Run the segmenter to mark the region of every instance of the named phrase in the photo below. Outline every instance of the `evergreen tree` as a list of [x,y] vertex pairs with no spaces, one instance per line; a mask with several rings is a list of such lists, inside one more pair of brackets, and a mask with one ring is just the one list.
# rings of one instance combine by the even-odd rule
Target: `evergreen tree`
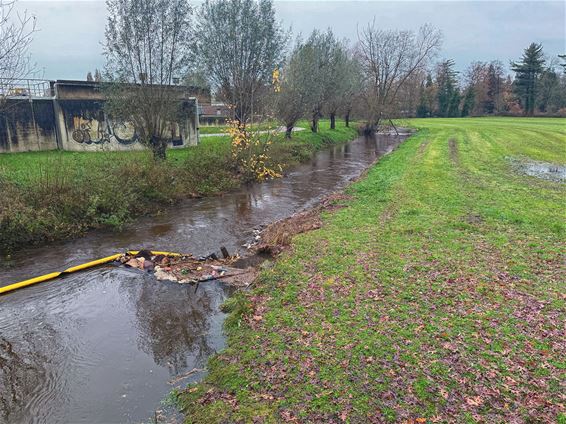
[[464,117],[469,116],[473,110],[475,98],[475,93],[474,88],[473,86],[469,86],[466,90],[463,101],[461,116]]
[[448,117],[456,117],[460,116],[460,107],[459,109],[461,99],[462,97],[460,91],[460,90],[456,85],[451,96],[450,100],[448,112]]
[[460,94],[457,85],[457,71],[453,70],[454,65],[454,61],[450,59],[437,64],[437,87],[438,115],[442,117],[454,117],[459,115],[458,110],[459,110]]
[[525,49],[520,62],[511,62],[511,68],[516,73],[515,86],[515,92],[521,100],[525,115],[533,116],[537,94],[537,83],[539,76],[542,72],[545,61],[543,57],[542,44],[532,43],[529,47]]
[[93,82],[94,80],[91,72],[90,71],[87,73],[86,80],[89,82]]
[[555,113],[562,108],[565,107],[566,91],[563,83],[566,76],[560,76],[552,63],[548,68],[544,69],[538,82],[537,97],[536,105],[541,112],[546,113]]

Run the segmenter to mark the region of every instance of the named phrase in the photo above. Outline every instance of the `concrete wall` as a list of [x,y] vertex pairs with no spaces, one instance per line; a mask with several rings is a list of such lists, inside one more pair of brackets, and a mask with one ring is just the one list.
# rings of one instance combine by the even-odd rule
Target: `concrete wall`
[[[104,111],[104,97],[97,83],[74,81],[58,81],[53,83],[54,98],[8,100],[10,107],[0,112],[0,153],[58,149],[74,151],[120,150],[137,150],[144,149],[131,123],[117,121],[109,118]],[[170,148],[183,147],[198,144],[198,114],[197,109],[198,101],[196,97],[184,97],[179,99],[181,112],[179,121],[170,125],[171,137]],[[183,87],[177,87],[180,92],[187,93]]]
[[0,115],[0,152],[19,152],[57,149],[57,133],[55,120],[54,103],[52,99],[42,99],[30,101],[29,99],[21,99],[7,99],[5,103],[2,107],[3,111]]

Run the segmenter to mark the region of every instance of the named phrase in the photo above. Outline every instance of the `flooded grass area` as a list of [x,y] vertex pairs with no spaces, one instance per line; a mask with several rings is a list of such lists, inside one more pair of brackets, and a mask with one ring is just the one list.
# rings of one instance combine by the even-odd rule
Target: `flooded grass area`
[[518,172],[534,177],[547,180],[561,182],[566,182],[566,165],[561,165],[553,163],[533,161],[531,161],[524,159],[511,159],[512,164]]
[[[219,308],[231,294],[233,289],[214,280],[195,285],[156,280],[154,275],[138,269],[107,265],[23,289],[0,297],[0,423],[31,422],[139,423],[151,422],[163,407],[161,403],[171,390],[202,378],[207,367],[207,358],[226,347],[222,327],[226,314]],[[404,138],[388,137],[360,139],[318,151],[311,160],[288,170],[286,177],[260,184],[245,185],[223,195],[185,200],[155,216],[142,218],[118,231],[98,231],[78,239],[16,252],[0,268],[0,283],[4,285],[128,250],[146,249],[175,252],[191,252],[195,257],[205,256],[224,245],[231,254],[243,253],[264,226],[317,204],[324,197],[343,188],[379,157],[392,151]],[[256,257],[238,262],[240,267],[255,266]]]

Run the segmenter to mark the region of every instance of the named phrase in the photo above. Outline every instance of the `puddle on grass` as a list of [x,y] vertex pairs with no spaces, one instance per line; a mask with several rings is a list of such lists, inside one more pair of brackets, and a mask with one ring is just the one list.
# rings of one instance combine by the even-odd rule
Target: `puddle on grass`
[[515,169],[519,172],[524,174],[542,179],[559,182],[566,182],[566,166],[545,162],[515,160],[513,162]]

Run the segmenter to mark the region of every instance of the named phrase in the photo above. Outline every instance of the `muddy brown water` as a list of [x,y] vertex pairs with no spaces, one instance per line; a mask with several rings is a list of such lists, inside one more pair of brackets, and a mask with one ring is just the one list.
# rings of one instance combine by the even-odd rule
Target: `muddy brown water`
[[[0,297],[0,423],[129,423],[152,422],[156,411],[162,408],[161,402],[172,389],[202,378],[203,371],[178,379],[191,370],[205,368],[207,357],[225,347],[222,326],[225,317],[219,307],[233,290],[218,282],[202,283],[198,287],[157,281],[150,274],[108,265],[16,291]],[[360,138],[347,144],[319,152],[309,163],[294,168],[284,178],[260,184],[253,184],[219,197],[189,200],[156,217],[142,219],[120,233],[110,232],[92,233],[81,239],[40,248],[24,250],[9,259],[0,259],[0,286],[126,250],[143,248],[205,255],[225,245],[231,252],[246,250],[241,246],[254,238],[253,230],[315,204],[324,196],[343,187],[380,156],[393,150],[405,137],[378,136],[372,139]]]

